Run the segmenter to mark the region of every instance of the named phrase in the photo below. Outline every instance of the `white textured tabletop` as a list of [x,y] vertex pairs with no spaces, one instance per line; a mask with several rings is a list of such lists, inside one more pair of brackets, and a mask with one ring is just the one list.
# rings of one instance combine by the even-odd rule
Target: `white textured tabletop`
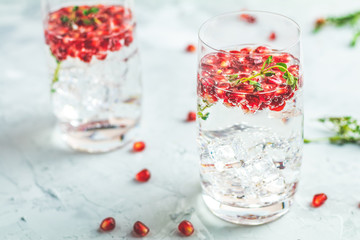
[[[185,53],[184,49],[188,43],[197,43],[197,30],[202,22],[211,16],[223,12],[246,8],[278,12],[289,16],[299,23],[303,31],[302,39],[305,73],[305,137],[315,137],[329,134],[313,120],[324,115],[352,115],[359,118],[360,86],[359,64],[360,54],[360,45],[354,49],[347,47],[352,35],[351,29],[326,29],[318,35],[311,34],[312,24],[317,17],[351,12],[360,8],[358,1],[342,0],[295,1],[205,0],[136,0],[136,11],[143,73],[144,91],[143,117],[141,122],[139,139],[147,143],[146,151],[134,154],[130,152],[131,146],[106,154],[85,154],[71,151],[54,132],[55,120],[51,113],[49,83],[47,72],[39,1],[21,0],[0,0],[0,239],[28,239],[32,240],[51,239],[133,239],[131,232],[133,223],[138,220],[147,224],[151,229],[147,239],[181,239],[176,230],[178,222],[183,218],[190,219],[195,227],[195,233],[188,239],[216,239],[317,240],[360,239],[360,210],[357,206],[360,199],[360,146],[335,146],[324,143],[305,145],[301,181],[295,204],[287,215],[272,223],[254,227],[239,226],[222,221],[211,214],[201,201],[196,143],[196,124],[183,122],[189,110],[195,110],[196,54]],[[109,216],[116,218],[118,227],[113,232],[103,233],[97,231],[100,220]],[[133,179],[135,174],[145,166],[152,172],[152,178],[147,184],[137,184]],[[313,195],[319,192],[325,192],[329,199],[321,208],[315,209],[309,206]]]

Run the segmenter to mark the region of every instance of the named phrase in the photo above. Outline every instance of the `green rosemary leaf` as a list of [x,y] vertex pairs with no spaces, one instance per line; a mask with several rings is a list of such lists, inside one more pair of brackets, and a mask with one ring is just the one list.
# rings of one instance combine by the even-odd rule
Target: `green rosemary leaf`
[[232,74],[234,75],[228,75],[227,77],[229,82],[230,81],[231,82],[236,80],[238,78],[238,74]]
[[265,89],[263,89],[261,84],[259,82],[255,81],[249,80],[249,84],[253,86],[254,86],[255,90],[258,91],[262,91]]
[[350,44],[351,47],[355,47],[357,41],[360,36],[360,31],[359,31],[355,33],[352,40]]
[[[276,63],[276,65],[281,66],[286,69],[287,69],[287,65],[284,63],[279,62],[281,63]],[[285,72],[287,71],[281,68],[279,68],[280,71]]]
[[95,13],[99,12],[99,8],[93,7],[89,10],[89,13]]
[[80,8],[78,6],[74,6],[72,10],[74,12],[78,10]]
[[60,19],[62,23],[66,23],[69,22],[69,18],[66,16],[61,16],[61,18]]
[[82,19],[82,21],[85,25],[89,25],[93,24],[93,21],[92,21],[88,19]]
[[271,54],[265,61],[263,64],[261,71],[262,71],[269,65],[273,62],[273,58]]
[[268,77],[275,75],[275,72],[271,71],[267,72],[264,74],[267,78]]

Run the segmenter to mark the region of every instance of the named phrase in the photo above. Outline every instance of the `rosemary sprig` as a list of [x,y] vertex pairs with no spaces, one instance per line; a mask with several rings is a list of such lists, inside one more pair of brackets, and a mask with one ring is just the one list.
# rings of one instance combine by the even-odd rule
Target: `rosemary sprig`
[[231,75],[228,76],[228,80],[235,86],[245,82],[249,82],[250,85],[253,85],[256,91],[263,91],[262,85],[259,82],[251,80],[253,79],[260,76],[261,77],[267,77],[275,75],[275,72],[272,71],[272,69],[277,68],[282,72],[284,73],[282,77],[287,80],[286,84],[290,85],[292,89],[296,89],[298,82],[298,78],[293,76],[293,74],[288,71],[287,66],[286,64],[281,62],[277,63],[276,64],[271,66],[271,63],[273,63],[273,57],[270,55],[265,61],[259,73],[254,71],[252,75],[248,77],[244,77],[239,79],[237,74]]
[[358,11],[353,13],[338,17],[334,17],[320,18],[316,20],[315,25],[313,32],[315,33],[322,29],[324,26],[328,25],[332,25],[338,27],[348,26],[352,27],[355,31],[351,43],[350,41],[350,46],[353,47],[355,46],[358,38],[359,38],[360,34],[360,30],[358,24],[360,17],[360,11]]
[[346,117],[337,117],[321,118],[317,120],[329,126],[335,133],[335,135],[327,138],[311,139],[304,139],[304,143],[307,143],[323,141],[328,141],[333,144],[343,145],[344,144],[351,143],[360,144],[360,126],[356,119],[353,118],[349,116],[344,116]]
[[59,73],[61,65],[61,61],[60,61],[56,59],[56,65],[57,63],[55,70],[53,78],[51,84],[51,91],[52,93],[56,92],[56,91],[53,86],[54,86],[55,83],[59,81]]
[[203,107],[202,104],[198,104],[198,111],[197,113],[198,117],[199,117],[204,120],[208,120],[206,119],[208,118],[210,113],[209,112],[205,113],[203,111],[208,108],[212,106],[214,104],[209,103],[208,101],[203,99],[204,100],[202,100],[205,105]]

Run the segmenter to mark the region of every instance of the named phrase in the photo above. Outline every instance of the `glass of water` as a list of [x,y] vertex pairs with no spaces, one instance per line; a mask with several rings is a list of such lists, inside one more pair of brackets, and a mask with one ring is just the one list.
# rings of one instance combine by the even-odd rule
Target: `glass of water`
[[292,203],[298,184],[302,157],[303,135],[303,78],[300,51],[300,28],[294,21],[284,16],[267,12],[244,11],[215,16],[203,24],[199,32],[199,59],[197,84],[198,106],[198,146],[200,154],[200,167],[203,198],[207,206],[214,214],[223,219],[237,224],[256,225],[275,220],[287,212]]
[[74,149],[89,152],[105,152],[121,147],[132,138],[134,128],[139,122],[141,111],[141,96],[142,92],[138,50],[136,42],[135,29],[135,21],[131,0],[94,1],[68,0],[43,0],[44,31],[50,72],[49,82],[52,99],[53,111],[58,120],[61,131],[67,143]]

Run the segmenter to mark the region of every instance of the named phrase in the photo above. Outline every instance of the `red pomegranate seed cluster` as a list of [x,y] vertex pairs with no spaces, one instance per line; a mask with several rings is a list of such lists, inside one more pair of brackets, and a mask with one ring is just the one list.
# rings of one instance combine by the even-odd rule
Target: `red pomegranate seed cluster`
[[262,90],[260,91],[248,81],[237,84],[230,80],[234,75],[237,79],[248,78],[255,72],[259,73],[265,61],[272,55],[272,63],[268,66],[273,66],[279,63],[285,64],[288,70],[294,77],[299,78],[299,67],[295,58],[287,53],[272,53],[270,49],[264,46],[260,46],[255,49],[247,48],[225,52],[211,53],[202,57],[198,77],[198,84],[197,95],[210,104],[220,101],[227,107],[240,107],[247,112],[249,111],[254,112],[258,110],[269,109],[272,111],[281,111],[286,106],[286,101],[292,98],[295,92],[302,83],[300,78],[297,86],[293,89],[290,85],[287,84],[287,80],[283,76],[283,72],[277,68],[272,68],[273,76],[261,76],[251,79],[254,82],[261,84]]
[[47,27],[45,31],[45,42],[49,45],[51,52],[59,62],[65,60],[69,57],[76,58],[88,63],[95,57],[100,60],[104,60],[107,56],[108,51],[119,51],[123,45],[128,46],[133,42],[133,28],[132,13],[129,9],[119,5],[111,6],[95,5],[93,6],[75,6],[65,7],[53,12],[48,15]]
[[183,235],[188,236],[192,235],[194,231],[194,227],[193,227],[192,223],[186,220],[182,221],[178,226],[178,229]]
[[106,218],[102,221],[100,225],[100,229],[104,231],[110,231],[114,229],[116,225],[115,219],[111,217],[107,217],[109,218]]
[[327,199],[327,195],[323,193],[318,194],[314,195],[312,203],[312,206],[316,208],[319,207],[323,205]]

